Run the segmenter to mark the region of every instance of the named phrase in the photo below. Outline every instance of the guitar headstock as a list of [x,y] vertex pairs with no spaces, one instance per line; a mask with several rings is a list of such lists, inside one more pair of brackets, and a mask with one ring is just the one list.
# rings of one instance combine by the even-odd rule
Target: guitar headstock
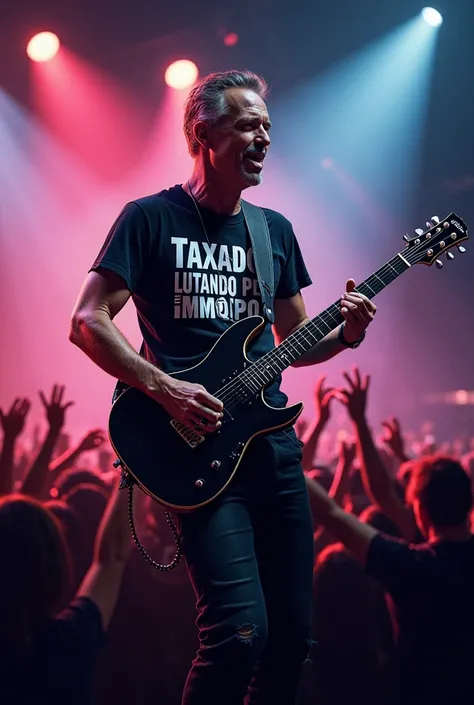
[[405,234],[406,247],[400,254],[410,265],[417,264],[424,264],[430,266],[435,263],[440,269],[443,265],[440,256],[446,252],[448,259],[453,259],[454,255],[451,250],[456,246],[459,252],[464,253],[465,249],[460,243],[469,239],[467,224],[454,213],[441,220],[433,216],[430,222],[426,222],[427,230],[420,229],[415,231],[415,237],[411,238]]

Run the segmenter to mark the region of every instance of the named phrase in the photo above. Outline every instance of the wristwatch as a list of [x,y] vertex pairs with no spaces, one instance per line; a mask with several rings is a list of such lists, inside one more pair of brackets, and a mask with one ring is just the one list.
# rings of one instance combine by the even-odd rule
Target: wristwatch
[[338,337],[339,342],[343,345],[348,348],[353,349],[357,348],[364,341],[366,334],[365,330],[360,337],[356,341],[349,343],[345,338],[343,333],[345,325],[345,323],[342,323],[339,328],[337,337]]

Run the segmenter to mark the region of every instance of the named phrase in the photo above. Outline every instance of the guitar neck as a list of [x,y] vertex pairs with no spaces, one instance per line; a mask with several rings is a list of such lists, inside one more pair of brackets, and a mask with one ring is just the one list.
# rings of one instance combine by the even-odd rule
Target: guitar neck
[[[340,309],[340,302],[335,302],[314,318],[291,334],[279,345],[248,367],[241,375],[247,385],[263,387],[273,380],[297,360],[301,358],[328,334],[344,321]],[[356,287],[356,291],[371,299],[408,269],[411,265],[400,252],[399,253]]]

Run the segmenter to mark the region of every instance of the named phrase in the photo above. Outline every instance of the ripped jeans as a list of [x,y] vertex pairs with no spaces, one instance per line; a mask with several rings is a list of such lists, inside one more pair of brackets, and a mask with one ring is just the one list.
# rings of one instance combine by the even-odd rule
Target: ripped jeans
[[310,645],[313,557],[313,529],[305,482],[301,467],[301,448],[292,429],[254,440],[227,491],[217,500],[199,511],[179,516],[183,549],[197,601],[199,640],[199,648],[186,682],[182,705],[244,705],[294,705],[301,664],[306,660]]

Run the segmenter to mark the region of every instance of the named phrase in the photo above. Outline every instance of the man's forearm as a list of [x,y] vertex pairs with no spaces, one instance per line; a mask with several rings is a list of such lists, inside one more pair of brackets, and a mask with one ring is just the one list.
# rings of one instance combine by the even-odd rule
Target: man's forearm
[[69,339],[89,356],[92,361],[113,377],[120,380],[126,384],[137,388],[145,392],[156,390],[156,384],[160,374],[160,370],[140,356],[106,314],[89,315],[74,318],[71,325]]
[[338,332],[339,328],[336,329],[327,334],[323,339],[316,344],[298,360],[294,362],[292,366],[295,367],[307,366],[321,363],[327,361],[347,348],[338,339]]

